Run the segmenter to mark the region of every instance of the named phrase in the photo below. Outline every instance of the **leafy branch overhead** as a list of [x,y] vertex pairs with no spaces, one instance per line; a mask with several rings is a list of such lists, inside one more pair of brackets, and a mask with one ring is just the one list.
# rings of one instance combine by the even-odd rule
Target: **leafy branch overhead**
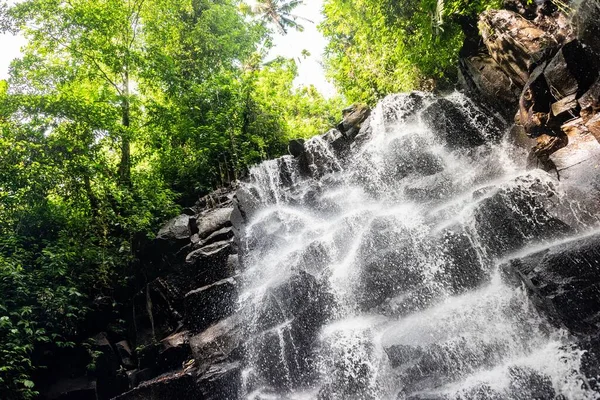
[[303,4],[303,0],[256,0],[255,4],[252,6],[245,5],[245,10],[261,17],[265,22],[272,23],[282,35],[287,34],[289,28],[295,29],[301,32],[305,29],[297,20],[303,20],[310,23],[314,22],[292,12],[299,6]]

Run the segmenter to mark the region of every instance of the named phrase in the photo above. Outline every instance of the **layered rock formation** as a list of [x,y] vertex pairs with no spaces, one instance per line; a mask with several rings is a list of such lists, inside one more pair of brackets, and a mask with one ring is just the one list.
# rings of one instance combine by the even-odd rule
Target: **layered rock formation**
[[[480,109],[467,100],[416,93],[388,96],[374,111],[359,105],[344,110],[344,120],[333,130],[310,140],[291,141],[288,156],[264,164],[250,176],[251,185],[214,192],[164,225],[142,256],[133,296],[122,312],[129,326],[126,332],[111,330],[109,320],[89,342],[96,370],[84,375],[85,364],[64,372],[45,392],[47,399],[155,399],[236,399],[254,392],[255,398],[277,398],[310,388],[309,399],[378,398],[381,375],[389,377],[398,399],[561,399],[550,374],[511,361],[547,338],[545,320],[538,320],[538,312],[575,338],[571,344],[586,352],[582,358],[582,386],[600,391],[600,338],[597,334],[600,311],[598,235],[578,236],[583,227],[593,224],[600,191],[594,171],[600,158],[600,99],[598,14],[600,7],[596,1],[586,2],[573,18],[547,1],[535,7],[524,1],[506,1],[507,10],[486,12],[479,18],[483,47],[460,61],[464,84],[473,97],[486,100]],[[319,238],[290,252],[289,258],[267,276],[252,277],[271,249],[290,241],[288,229],[299,216],[278,211],[262,219],[266,207],[280,203],[296,212],[302,209],[346,227],[330,239],[341,251],[351,253],[359,272],[350,294],[353,312],[374,315],[392,325],[384,332],[410,330],[432,337],[417,345],[403,337],[378,343],[372,337],[379,320],[363,329],[348,341],[347,332],[333,323],[348,308],[330,284],[341,264],[331,244]],[[389,205],[420,203],[430,207],[417,228],[401,225],[393,215],[372,215],[370,209],[353,221],[332,197],[346,186],[357,186],[369,194],[368,200],[385,198]],[[580,200],[575,206],[560,196],[551,177],[534,173],[510,178],[499,185],[492,180],[503,175],[493,148],[501,142],[514,113],[517,126],[511,132],[512,140],[530,149],[529,168],[541,167],[562,178],[562,190]],[[440,389],[483,370],[502,370],[509,387],[501,389],[485,383],[472,384],[457,395]],[[365,146],[376,134],[393,133],[399,125],[415,131],[385,143],[384,148],[357,161]],[[514,322],[506,334],[510,340],[524,340],[523,348],[513,349],[497,332],[495,324]],[[502,281],[516,291],[489,285],[499,259]],[[520,288],[525,287],[538,311],[527,309]],[[464,312],[439,304],[457,297]],[[72,354],[72,360],[89,360],[89,354]],[[310,231],[320,218],[304,222]],[[460,179],[461,168],[475,168]],[[351,171],[343,180],[335,174]],[[265,280],[264,288],[251,280]],[[462,165],[448,165],[460,158]]]

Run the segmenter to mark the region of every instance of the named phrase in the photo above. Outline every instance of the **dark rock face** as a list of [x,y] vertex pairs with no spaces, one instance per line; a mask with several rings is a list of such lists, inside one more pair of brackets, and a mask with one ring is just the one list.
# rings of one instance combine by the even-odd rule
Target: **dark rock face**
[[186,322],[190,328],[198,332],[203,331],[214,323],[232,314],[237,298],[238,284],[235,278],[228,278],[223,280],[201,288],[192,291],[186,294],[184,301],[185,315]]
[[240,314],[235,314],[220,321],[206,330],[190,339],[190,345],[199,369],[201,373],[207,370],[213,365],[228,361],[240,361],[242,356],[240,346],[245,339],[243,334],[242,319]]
[[[446,99],[438,99],[429,106],[423,111],[422,117],[428,126],[452,149],[468,148],[483,145],[487,142],[487,138],[483,136],[482,129],[464,112],[455,104]],[[490,123],[490,121],[485,121],[485,123]],[[496,124],[496,126],[501,126],[501,124]]]
[[513,78],[522,88],[528,80],[530,69],[544,58],[546,52],[554,49],[559,45],[554,37],[531,21],[527,20],[518,14],[507,10],[490,10],[485,12],[480,16],[479,27],[485,44],[490,55],[512,80]]
[[267,381],[258,381],[251,377],[250,387],[265,385],[275,388],[286,389],[310,382],[315,373],[315,342],[321,327],[329,315],[333,300],[328,291],[311,275],[303,271],[300,271],[279,286],[269,291],[259,306],[258,310],[249,309],[250,315],[256,315],[256,321],[250,326],[252,337],[244,346],[245,358],[259,369],[259,375]]
[[556,323],[566,327],[575,334],[584,335],[596,332],[600,323],[600,236],[596,235],[564,244],[555,246],[520,259],[513,260],[504,267],[511,279],[523,282],[532,293],[537,305]]
[[189,341],[190,339],[190,334],[187,330],[179,333],[176,333],[160,341],[160,349],[158,352],[158,367],[161,372],[166,372],[179,369],[184,363],[192,358],[192,355]]
[[600,20],[600,2],[597,0],[588,0],[580,3],[577,11],[574,17],[574,23],[577,34],[581,41],[592,49],[596,55],[600,55],[600,27],[598,24],[598,20]]
[[487,103],[493,106],[504,115],[508,117],[514,114],[514,110],[517,106],[521,88],[513,82],[492,57],[486,54],[480,54],[478,55],[460,59],[460,70],[464,85],[470,93],[480,97]]
[[236,362],[231,363],[213,364],[205,373],[201,375],[197,382],[202,399],[211,400],[222,400],[220,399],[236,400],[240,398],[242,375],[241,363]]
[[490,197],[483,199],[475,212],[476,229],[482,241],[492,255],[498,256],[512,252],[535,240],[546,240],[559,237],[571,232],[571,228],[563,222],[549,214],[532,193],[528,193],[518,187],[514,189],[502,190]]
[[289,142],[288,147],[289,154],[295,157],[299,157],[304,151],[304,146],[305,140],[303,139],[294,139]]

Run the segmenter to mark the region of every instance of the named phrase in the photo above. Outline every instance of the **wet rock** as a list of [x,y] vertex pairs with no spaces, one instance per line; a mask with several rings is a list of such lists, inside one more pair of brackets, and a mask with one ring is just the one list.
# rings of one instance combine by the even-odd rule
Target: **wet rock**
[[598,142],[600,142],[600,113],[594,115],[591,119],[587,121],[585,125],[589,132],[595,137]]
[[512,252],[535,240],[547,240],[565,235],[572,231],[568,225],[548,213],[537,196],[544,196],[543,191],[538,195],[535,191],[524,186],[519,185],[515,187],[501,189],[497,193],[481,200],[474,213],[475,226],[480,242],[485,244],[486,249],[494,256],[498,256]]
[[241,352],[240,345],[244,339],[241,315],[235,314],[222,320],[208,328],[206,330],[190,339],[190,345],[199,370],[202,373],[207,370],[212,366],[227,361],[237,361],[241,359]]
[[550,106],[555,100],[550,90],[550,88],[543,73],[545,69],[546,64],[542,64],[535,69],[525,84],[524,88],[519,101],[518,123],[522,126],[529,137],[535,138],[544,134],[555,136],[559,129],[557,124],[549,125],[551,111]]
[[286,322],[292,318],[298,318],[314,330],[318,330],[323,320],[327,318],[332,299],[326,289],[315,277],[304,271],[299,271],[279,286],[269,290],[265,295],[259,307],[254,329],[261,331],[272,328]]
[[410,245],[400,246],[397,250],[387,252],[380,255],[362,267],[360,282],[357,289],[357,295],[358,301],[362,308],[367,310],[380,304],[385,300],[400,294],[406,291],[410,288],[421,282],[423,278],[419,270],[415,255]]
[[511,381],[509,391],[511,399],[519,400],[540,399],[554,399],[556,395],[550,377],[526,367],[511,367],[509,370],[509,374]]
[[202,287],[233,276],[236,271],[228,261],[232,251],[231,239],[214,243],[195,250],[188,254],[185,265],[178,269],[176,275],[171,276],[171,281],[177,281],[177,285],[181,288],[180,293],[185,289],[185,293],[195,288]]
[[410,346],[406,345],[393,345],[384,349],[392,367],[392,368],[396,368],[420,358],[423,354],[423,350],[419,347]]
[[598,78],[590,87],[587,91],[578,98],[578,103],[581,108],[581,116],[585,123],[596,114],[596,112],[600,110],[600,78]]
[[440,244],[441,258],[444,262],[438,274],[437,278],[448,289],[453,293],[460,293],[477,287],[488,278],[488,268],[487,261],[483,255],[478,252],[471,237],[465,229],[459,226],[445,230],[438,239]]
[[96,369],[97,373],[105,377],[110,377],[114,376],[120,365],[119,359],[108,339],[106,333],[102,332],[97,335],[93,338],[94,343],[93,347],[95,351],[99,352],[99,355],[96,360]]
[[600,2],[597,0],[588,0],[579,2],[573,20],[577,36],[582,43],[586,45],[595,52],[596,56],[600,55],[600,26],[598,22],[600,19]]
[[404,193],[406,197],[412,200],[423,202],[444,199],[449,197],[454,194],[456,189],[450,177],[444,173],[439,173],[432,175],[418,178],[404,186]]
[[422,114],[425,123],[452,149],[465,148],[479,146],[485,144],[486,140],[481,131],[454,103],[446,99],[438,99],[424,110]]
[[231,315],[234,310],[238,292],[238,284],[235,278],[231,277],[190,292],[186,295],[184,300],[185,314],[185,319],[190,328],[197,332],[203,331],[219,320]]
[[514,280],[524,283],[533,296],[534,303],[556,324],[567,327],[572,333],[581,335],[596,332],[600,322],[600,236],[596,235],[562,244],[556,245],[540,252],[518,259],[510,261],[503,269]]
[[211,210],[198,216],[197,224],[198,234],[201,239],[205,239],[213,233],[218,230],[231,225],[230,219],[233,208],[228,207],[226,208],[219,208]]
[[[305,143],[305,152],[299,160],[299,171],[305,176],[311,177],[315,179],[321,179],[324,175],[341,170],[341,164],[335,152],[332,147],[332,143],[329,143],[321,137],[317,136],[312,138]],[[339,138],[334,140],[334,142],[340,140]],[[290,179],[290,184],[293,182]]]
[[211,234],[207,238],[198,241],[198,243],[194,245],[195,248],[204,247],[212,244],[218,242],[223,242],[233,238],[234,235],[233,228],[230,226],[219,229]]
[[172,400],[187,399],[202,398],[197,386],[194,371],[185,372],[181,371],[163,375],[151,380],[142,383],[134,389],[115,398],[115,400]]
[[256,312],[249,308],[250,315],[256,316],[251,329],[252,339],[246,343],[244,353],[251,364],[257,366],[261,381],[251,381],[251,385],[258,387],[264,385],[280,389],[309,383],[314,377],[315,371],[316,344],[321,327],[330,314],[334,299],[315,278],[306,272],[300,271],[278,287],[270,290],[257,307]]
[[288,147],[288,151],[292,156],[296,157],[300,157],[304,151],[304,146],[305,140],[303,139],[294,139],[289,142]]
[[581,358],[581,371],[587,379],[591,389],[600,392],[600,335],[595,334],[588,337],[582,338],[579,342],[579,346],[584,352]]
[[435,343],[422,350],[421,355],[415,362],[411,363],[402,375],[402,379],[406,386],[405,390],[409,393],[418,392],[422,390],[430,390],[469,374],[479,369],[489,368],[502,360],[505,349],[502,344],[481,342],[473,343],[471,339],[459,338],[455,340],[443,343]]
[[459,65],[463,84],[469,92],[481,98],[487,103],[493,106],[506,116],[510,116],[514,111],[519,99],[521,88],[513,82],[491,56],[484,54],[477,55],[461,59]]
[[531,68],[545,58],[547,53],[553,51],[558,45],[556,39],[532,22],[527,20],[518,14],[507,10],[488,10],[480,15],[479,26],[486,47],[491,56],[512,80],[522,87],[528,80]]
[[187,330],[182,332],[173,334],[161,341],[157,361],[158,367],[160,372],[165,372],[178,369],[188,360],[192,358],[192,354],[189,341],[190,339],[190,334]]
[[536,138],[536,145],[532,147],[528,156],[527,165],[527,169],[539,168],[547,172],[555,171],[557,175],[557,178],[559,178],[557,167],[551,157],[554,153],[567,146],[569,141],[568,136],[561,131],[554,136],[543,134]]
[[231,400],[236,400],[241,398],[242,369],[240,363],[236,362],[232,363],[223,363],[213,365],[197,379],[197,383],[200,392],[202,396],[200,398],[204,400],[220,400],[224,399]]
[[343,110],[344,117],[343,121],[338,124],[337,129],[348,138],[352,139],[359,133],[362,123],[370,116],[371,110],[365,105],[360,104],[356,104]]
[[386,173],[382,174],[391,180],[399,180],[413,174],[425,176],[432,175],[443,171],[444,167],[442,160],[437,156],[426,150],[427,146],[425,139],[417,136],[410,136],[392,140],[388,145],[385,153],[383,162],[386,168]]

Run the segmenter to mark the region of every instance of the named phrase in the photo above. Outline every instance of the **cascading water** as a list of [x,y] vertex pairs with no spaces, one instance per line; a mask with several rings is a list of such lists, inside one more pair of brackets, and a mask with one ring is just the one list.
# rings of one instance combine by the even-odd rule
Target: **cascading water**
[[579,373],[581,352],[573,346],[567,333],[550,325],[532,305],[524,289],[508,283],[500,267],[513,254],[589,230],[590,217],[565,199],[556,177],[541,171],[526,171],[520,161],[526,156],[503,140],[495,122],[459,93],[442,99],[419,93],[387,97],[374,111],[351,149],[346,149],[344,158],[322,137],[306,142],[304,156],[297,159],[288,156],[253,167],[249,181],[238,191],[238,202],[246,220],[239,237],[245,278],[238,311],[246,317],[245,367],[242,379],[244,399],[593,399]]

